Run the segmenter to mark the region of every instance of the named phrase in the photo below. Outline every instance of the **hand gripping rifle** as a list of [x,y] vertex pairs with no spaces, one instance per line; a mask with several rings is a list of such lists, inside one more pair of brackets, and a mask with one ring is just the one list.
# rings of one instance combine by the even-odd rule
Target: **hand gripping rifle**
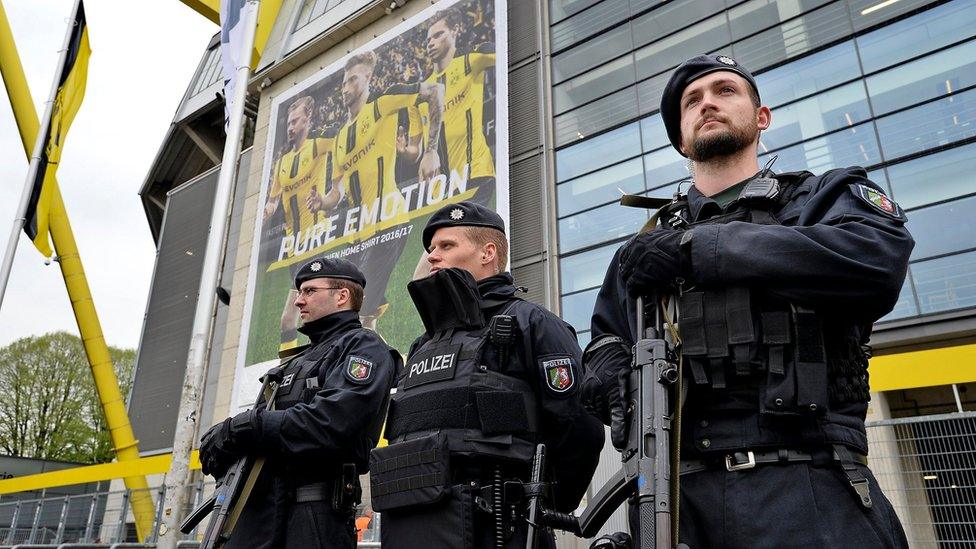
[[[229,538],[263,466],[265,459],[261,457],[244,456],[237,461],[224,475],[220,480],[213,496],[190,513],[180,526],[180,531],[184,534],[189,534],[207,515],[212,516],[200,544],[200,549],[214,549],[223,545]],[[266,410],[272,410],[277,392],[282,378],[282,367],[271,368],[262,378],[262,386],[254,405],[256,408],[260,403],[262,398],[266,398]]]
[[[579,516],[561,513],[543,507],[540,497],[545,455],[545,445],[538,445],[532,467],[532,478],[525,491],[529,501],[527,549],[536,549],[539,529],[549,527],[568,531],[580,537],[589,538],[596,535],[616,509],[629,499],[639,510],[639,549],[674,549],[688,546],[677,545],[677,510],[672,508],[672,502],[678,501],[677,459],[679,446],[681,381],[679,339],[664,301],[656,302],[653,298],[645,307],[645,298],[638,298],[636,308],[639,339],[634,347],[631,369],[625,377],[625,418],[618,411],[613,421],[627,421],[625,441],[613,440],[621,453],[622,467],[603,487]],[[599,539],[592,547],[601,547]]]

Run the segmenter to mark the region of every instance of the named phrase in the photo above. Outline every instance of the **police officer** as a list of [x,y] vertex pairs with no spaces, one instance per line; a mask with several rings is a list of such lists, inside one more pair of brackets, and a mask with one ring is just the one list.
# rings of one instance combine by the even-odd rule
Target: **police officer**
[[587,372],[583,393],[588,406],[608,423],[611,410],[620,405],[616,374],[630,363],[630,347],[636,338],[634,296],[678,292],[683,365],[688,392],[683,409],[681,448],[680,541],[693,547],[907,547],[904,532],[866,463],[868,448],[864,422],[869,396],[866,345],[874,322],[893,308],[901,288],[914,242],[905,226],[904,212],[858,167],[831,170],[819,176],[804,172],[774,174],[768,166],[761,170],[756,156],[760,132],[771,125],[771,110],[762,104],[753,76],[730,56],[704,54],[684,62],[672,75],[663,94],[660,112],[673,147],[690,160],[694,185],[660,212],[661,224],[632,237],[614,256],[596,302],[592,323],[593,339],[584,353]]
[[[371,502],[382,514],[381,536],[385,547],[432,549],[526,547],[525,491],[535,444],[547,444],[550,506],[565,512],[576,509],[595,469],[603,440],[603,428],[582,408],[578,388],[582,373],[580,351],[572,328],[544,308],[519,298],[510,273],[506,272],[508,249],[503,221],[496,213],[469,201],[446,206],[432,215],[422,235],[432,274],[407,285],[426,330],[412,345],[391,406],[386,431],[390,446],[374,450],[371,457]],[[550,533],[543,545],[555,543]]]
[[385,344],[378,334],[363,328],[358,317],[367,280],[351,262],[343,259],[316,259],[301,267],[294,280],[298,295],[294,303],[304,324],[298,329],[310,338],[311,343],[295,352],[280,369],[281,380],[271,412],[262,404],[213,426],[202,438],[200,453],[204,473],[220,478],[235,461],[244,455],[263,456],[267,460],[226,548],[352,548],[356,546],[355,509],[360,494],[358,475],[367,472],[369,451],[377,444],[397,371],[402,364],[399,353]]

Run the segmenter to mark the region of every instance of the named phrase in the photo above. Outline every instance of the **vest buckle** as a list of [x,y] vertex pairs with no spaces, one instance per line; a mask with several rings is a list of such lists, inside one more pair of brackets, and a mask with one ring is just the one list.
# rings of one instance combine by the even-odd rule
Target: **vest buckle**
[[[731,454],[726,454],[725,459],[726,468],[729,472],[752,469],[756,467],[756,461],[754,451],[748,451],[744,453],[738,452]],[[745,461],[740,461],[743,457]]]

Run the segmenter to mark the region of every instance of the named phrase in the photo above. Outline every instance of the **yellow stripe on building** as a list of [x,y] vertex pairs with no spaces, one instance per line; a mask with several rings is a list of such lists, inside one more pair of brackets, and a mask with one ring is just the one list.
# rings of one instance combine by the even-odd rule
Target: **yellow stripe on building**
[[870,383],[872,391],[888,391],[924,387],[947,385],[976,381],[976,344],[971,344],[876,356],[872,358],[869,365]]
[[[170,469],[171,454],[164,454],[135,460],[77,467],[13,478],[0,481],[0,494],[6,494],[57,487],[117,479],[127,477],[166,473]],[[200,469],[200,465],[198,451],[192,451],[190,469]]]

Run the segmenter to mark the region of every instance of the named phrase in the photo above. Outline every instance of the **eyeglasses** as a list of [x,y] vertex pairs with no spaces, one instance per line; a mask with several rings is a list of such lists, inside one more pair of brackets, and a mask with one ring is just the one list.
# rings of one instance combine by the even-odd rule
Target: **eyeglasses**
[[303,298],[307,298],[319,291],[324,290],[341,290],[345,288],[339,287],[306,287],[298,290],[298,296]]

